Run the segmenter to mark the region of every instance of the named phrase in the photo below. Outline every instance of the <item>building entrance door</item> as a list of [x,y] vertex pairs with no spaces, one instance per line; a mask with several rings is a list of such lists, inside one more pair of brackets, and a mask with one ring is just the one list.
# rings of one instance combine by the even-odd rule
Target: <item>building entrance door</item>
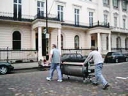
[[[45,56],[46,56],[46,41],[45,34],[42,33],[42,55]],[[38,50],[38,33],[36,33],[36,50]]]

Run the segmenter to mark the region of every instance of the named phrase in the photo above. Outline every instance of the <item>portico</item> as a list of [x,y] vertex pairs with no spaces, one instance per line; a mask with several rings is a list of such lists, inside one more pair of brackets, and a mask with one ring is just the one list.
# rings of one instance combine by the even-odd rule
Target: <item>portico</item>
[[[50,21],[49,19],[48,24],[48,32],[47,32],[44,30],[46,25],[46,24],[45,20],[43,20],[37,19],[39,20],[35,20],[32,25],[32,35],[31,33],[32,37],[31,40],[32,46],[33,48],[38,50],[38,60],[42,59],[46,59],[46,55],[48,55],[49,51],[50,51],[51,47],[52,44],[56,44],[59,50],[61,50],[61,26],[60,22],[56,21]],[[35,35],[38,34],[37,36]],[[36,41],[37,39],[37,43]],[[46,43],[47,41],[47,45]],[[43,52],[44,50],[45,52]],[[46,53],[44,54],[42,53]],[[46,41],[43,41],[44,40]]]
[[107,27],[106,31],[104,27],[104,29],[100,28],[96,28],[94,29],[95,28],[91,29],[88,31],[88,35],[90,36],[90,42],[91,40],[90,47],[93,46],[97,47],[99,52],[101,52],[103,54],[111,51],[111,32]]

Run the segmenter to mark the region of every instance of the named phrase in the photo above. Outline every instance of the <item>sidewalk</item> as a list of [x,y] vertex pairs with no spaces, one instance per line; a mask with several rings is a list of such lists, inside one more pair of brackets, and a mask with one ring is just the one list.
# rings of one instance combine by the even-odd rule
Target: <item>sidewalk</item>
[[20,63],[12,64],[13,67],[14,65],[14,70],[17,69],[15,70],[20,69],[27,69],[31,68],[30,69],[39,67],[38,66],[38,62],[31,62],[29,63]]

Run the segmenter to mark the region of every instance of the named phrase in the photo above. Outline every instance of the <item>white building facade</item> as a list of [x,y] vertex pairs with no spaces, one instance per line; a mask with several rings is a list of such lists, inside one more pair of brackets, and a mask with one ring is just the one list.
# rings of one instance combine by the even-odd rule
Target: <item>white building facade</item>
[[[0,3],[0,48],[7,48],[7,47],[13,50],[32,49],[38,50],[38,60],[39,60],[48,53],[51,48],[51,44],[56,44],[58,46],[59,50],[68,49],[77,49],[75,50],[84,49],[88,49],[92,46],[98,47],[98,52],[99,50],[102,54],[106,54],[109,51],[113,51],[113,49],[123,48],[126,49],[128,48],[128,1],[126,0],[46,0],[1,0]],[[88,52],[83,50],[82,55],[88,54]],[[48,27],[48,31],[45,30],[46,27],[46,23]],[[46,13],[46,8],[47,10],[47,16]],[[46,5],[47,2],[47,7]]]

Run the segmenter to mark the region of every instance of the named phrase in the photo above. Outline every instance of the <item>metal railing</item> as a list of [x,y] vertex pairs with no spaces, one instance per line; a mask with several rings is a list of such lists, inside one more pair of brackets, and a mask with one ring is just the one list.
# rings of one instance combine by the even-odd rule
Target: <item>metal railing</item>
[[[14,13],[4,12],[0,12],[0,19],[7,20],[21,21],[26,21],[31,22],[37,19],[46,19],[46,14],[40,15],[42,14],[36,14],[35,16],[22,14],[20,18],[14,17]],[[57,16],[57,15],[52,14],[48,14],[48,20],[52,20],[59,21],[58,17]]]
[[113,52],[117,52],[128,53],[128,48],[111,48],[112,53]]
[[0,48],[0,61],[5,61],[13,63],[16,63],[21,62],[19,63],[26,62],[34,62],[38,61],[38,51],[36,50],[31,50],[25,49],[27,50],[23,49],[25,50],[14,50],[6,48]]
[[[60,20],[58,15],[54,14],[48,14],[48,20],[59,21],[63,22],[62,23],[62,25],[74,26],[75,27],[89,28],[100,27],[104,27],[109,28],[109,23],[100,22],[98,21],[91,24],[81,22],[69,21],[65,21],[67,20],[62,21]],[[42,14],[37,14],[34,16],[22,14],[20,18],[14,17],[14,13],[4,12],[0,12],[0,19],[4,20],[8,20],[21,21],[31,22],[37,19],[46,19],[46,13]]]
[[89,24],[80,22],[77,22],[75,25],[75,22],[71,21],[64,21],[63,20],[62,25],[65,25],[77,27],[88,28],[101,27],[109,28],[109,26],[110,28],[109,23],[100,22],[98,21],[94,23]]
[[90,51],[90,49],[62,49],[61,52],[62,54],[67,53],[79,53],[84,56],[84,55],[88,55]]

